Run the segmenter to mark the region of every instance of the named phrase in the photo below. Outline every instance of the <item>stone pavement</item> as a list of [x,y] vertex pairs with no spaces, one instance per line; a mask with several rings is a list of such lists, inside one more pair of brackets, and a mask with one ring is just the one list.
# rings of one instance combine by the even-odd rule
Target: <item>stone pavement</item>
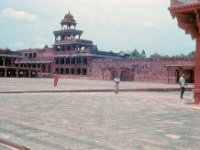
[[[114,88],[114,81],[108,81],[94,80],[66,79],[59,79],[58,86],[56,87],[53,86],[53,79],[51,78],[4,78],[0,78],[0,93],[2,92],[17,91],[48,91],[75,90],[105,90],[105,89],[109,90],[113,90]],[[119,87],[121,89],[148,89],[152,88],[156,89],[163,88],[179,88],[179,84],[172,84],[149,82],[150,83],[142,82],[120,82]],[[194,87],[192,86],[194,85],[189,85],[190,88]]]
[[[200,106],[192,104],[193,100],[193,96],[192,92],[186,92],[183,100],[179,99],[179,92],[130,92],[115,94],[111,93],[36,93],[14,94],[0,94],[0,139],[19,144],[34,150],[199,150],[200,144]],[[91,85],[90,81],[83,80],[84,86]],[[0,150],[8,149],[1,145]],[[32,80],[33,86],[38,79]],[[16,88],[17,82],[15,86],[14,82],[11,88]],[[3,86],[9,90],[5,83]],[[30,82],[29,85],[23,84],[31,88]],[[38,84],[42,85],[43,80]],[[44,85],[48,83],[44,82]],[[7,85],[11,87],[9,83]],[[143,84],[148,85],[148,83]]]

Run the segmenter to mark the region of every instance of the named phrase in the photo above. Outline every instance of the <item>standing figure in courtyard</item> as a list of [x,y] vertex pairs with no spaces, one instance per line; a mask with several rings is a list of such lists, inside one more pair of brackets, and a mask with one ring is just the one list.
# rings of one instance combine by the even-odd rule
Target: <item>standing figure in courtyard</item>
[[58,78],[57,74],[54,74],[54,87],[56,87],[58,83]]
[[115,83],[115,93],[117,94],[119,90],[119,84],[120,80],[119,77],[116,76],[114,79]]
[[183,99],[183,96],[185,91],[185,87],[189,88],[188,87],[186,83],[186,81],[184,75],[185,74],[182,74],[179,80],[180,86],[180,98]]

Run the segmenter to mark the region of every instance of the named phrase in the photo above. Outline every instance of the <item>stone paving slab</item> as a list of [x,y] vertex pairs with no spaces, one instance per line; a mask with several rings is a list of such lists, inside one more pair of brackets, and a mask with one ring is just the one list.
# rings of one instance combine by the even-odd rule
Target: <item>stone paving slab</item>
[[131,92],[115,94],[111,93],[43,93],[10,94],[0,94],[0,139],[20,144],[33,150],[64,150],[68,149],[87,150],[144,150],[199,150],[200,144],[200,130],[199,126],[200,122],[200,106],[192,104],[193,100],[193,96],[192,92],[186,92],[183,100],[179,99],[179,92],[162,93],[158,92]]
[[[53,88],[53,79],[8,78],[0,78],[0,92],[5,93],[0,95],[0,105],[3,106],[0,111],[0,139],[4,139],[16,143],[30,147],[32,149],[46,149],[50,150],[61,149],[135,149],[183,149],[185,144],[188,149],[196,149],[199,145],[197,144],[200,139],[197,133],[199,131],[196,127],[199,123],[197,117],[200,109],[198,105],[193,105],[193,96],[192,92],[186,92],[186,98],[183,100],[179,100],[179,92],[166,93],[152,92],[136,92],[140,89],[167,89],[178,89],[179,85],[175,84],[153,83],[129,82],[121,82],[120,85],[121,90],[128,91],[132,90],[133,93],[121,93],[117,95],[113,93],[104,92],[106,90],[112,92],[114,85],[113,81],[78,80],[70,79],[60,79],[58,87]],[[183,132],[188,128],[188,124],[192,128],[195,121],[194,130],[189,130],[192,136],[187,136],[187,139],[193,139],[186,142]],[[14,94],[8,94],[8,92],[17,91],[35,91],[35,93]],[[77,91],[81,92],[83,90],[86,92],[90,91],[90,93],[55,93],[61,91]],[[182,120],[191,120],[187,125],[181,121],[176,121],[182,117]],[[185,116],[181,116],[179,111],[184,113],[190,112]],[[49,91],[49,93],[36,93],[42,91]],[[104,93],[91,93],[96,91],[102,91]],[[190,118],[190,115],[195,116],[194,118]],[[189,85],[191,89],[194,85]],[[171,105],[174,101],[176,105]],[[180,130],[181,133],[175,133]],[[163,114],[162,108],[165,110]]]

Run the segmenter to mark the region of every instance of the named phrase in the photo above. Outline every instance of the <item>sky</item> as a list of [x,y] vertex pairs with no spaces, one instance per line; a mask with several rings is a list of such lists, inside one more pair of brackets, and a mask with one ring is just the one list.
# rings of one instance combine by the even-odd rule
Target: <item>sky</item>
[[195,41],[191,39],[191,35],[185,35],[184,31],[178,27],[176,19],[172,18],[168,9],[170,5],[170,0],[0,0],[0,48],[8,48],[15,50],[33,48],[43,48],[46,44],[50,47],[54,44],[55,40],[53,33],[53,31],[62,29],[61,28],[60,22],[69,11],[70,11],[77,23],[76,29],[83,30],[82,39],[92,40],[99,50],[118,52],[121,50],[125,52],[130,52],[136,49],[139,51],[145,50],[147,55],[155,53],[172,56],[172,55],[187,54],[195,50]]

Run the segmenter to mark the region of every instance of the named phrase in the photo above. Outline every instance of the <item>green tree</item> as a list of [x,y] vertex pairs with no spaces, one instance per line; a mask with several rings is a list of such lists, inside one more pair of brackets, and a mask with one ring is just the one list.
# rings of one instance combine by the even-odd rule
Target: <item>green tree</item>
[[139,53],[137,50],[138,49],[135,49],[131,52],[130,57],[131,58],[138,58],[140,54]]
[[142,50],[141,55],[142,58],[146,58],[146,54],[145,50]]
[[154,54],[150,55],[150,58],[161,58],[162,56],[156,52]]
[[134,49],[129,55],[128,53],[128,58],[132,59],[137,58],[146,58],[146,54],[145,50],[142,50],[141,54],[137,49]]
[[188,56],[191,57],[195,57],[195,51],[193,51],[189,53]]

